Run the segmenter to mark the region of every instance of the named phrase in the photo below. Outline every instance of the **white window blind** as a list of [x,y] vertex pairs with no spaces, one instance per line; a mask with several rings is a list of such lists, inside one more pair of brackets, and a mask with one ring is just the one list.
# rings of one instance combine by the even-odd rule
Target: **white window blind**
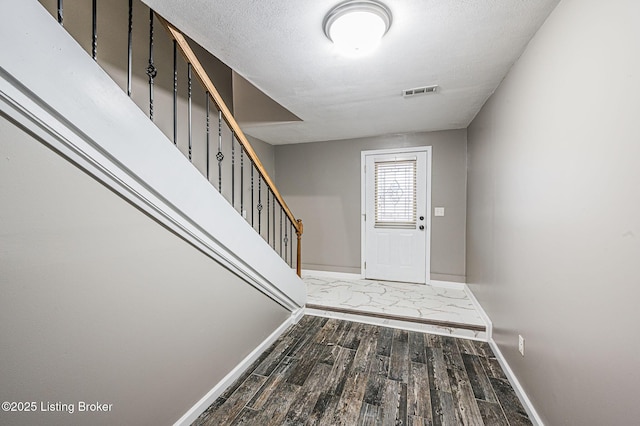
[[417,166],[416,159],[410,160],[375,162],[375,228],[414,228],[416,224],[416,170]]

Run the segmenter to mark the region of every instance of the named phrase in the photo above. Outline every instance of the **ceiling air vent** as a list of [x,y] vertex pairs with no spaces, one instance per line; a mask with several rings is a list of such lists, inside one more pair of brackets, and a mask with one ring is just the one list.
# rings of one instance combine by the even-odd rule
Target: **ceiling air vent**
[[422,95],[436,92],[439,86],[437,85],[431,85],[433,86],[428,86],[409,89],[407,89],[403,90],[403,96],[406,97],[410,97],[418,95]]

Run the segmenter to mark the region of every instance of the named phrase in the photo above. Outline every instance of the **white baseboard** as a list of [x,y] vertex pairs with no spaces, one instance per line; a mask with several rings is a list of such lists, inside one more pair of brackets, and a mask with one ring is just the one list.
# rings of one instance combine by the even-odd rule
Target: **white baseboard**
[[308,275],[322,277],[341,279],[363,279],[362,274],[351,273],[347,273],[328,271],[306,270],[302,269],[302,275]]
[[495,355],[500,365],[523,405],[530,419],[534,426],[544,426],[543,422],[524,390],[517,378],[504,357],[498,346],[492,338],[489,339],[489,344]]
[[523,405],[533,424],[539,426],[544,426],[544,424],[518,380],[513,371],[510,367],[492,336],[492,322],[487,314],[467,284],[465,284],[464,287],[465,292],[487,325],[488,342],[496,357],[500,365]]
[[305,312],[306,308],[304,307],[298,309],[292,313],[292,318],[293,324],[297,324],[300,320],[305,314]]
[[444,289],[464,290],[465,288],[465,284],[463,283],[435,280],[430,280],[430,285],[435,287],[446,288]]
[[292,325],[297,323],[304,314],[305,308],[300,308],[292,313],[292,315],[246,357],[230,372],[178,420],[174,424],[174,426],[187,426],[192,424],[220,395],[240,377],[249,366]]
[[[339,279],[343,279],[352,280],[356,279],[359,280],[365,278],[360,274],[352,273],[348,273],[328,271],[308,270],[303,269],[302,272],[303,276],[306,275]],[[459,290],[464,290],[466,284],[456,282],[433,280],[431,280],[429,284],[436,287]]]

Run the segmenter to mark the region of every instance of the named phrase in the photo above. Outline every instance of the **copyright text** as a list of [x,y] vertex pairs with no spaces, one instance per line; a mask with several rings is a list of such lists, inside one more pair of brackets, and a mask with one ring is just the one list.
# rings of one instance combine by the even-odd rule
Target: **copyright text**
[[72,414],[76,413],[89,412],[96,413],[112,411],[113,403],[105,403],[97,401],[93,402],[89,402],[81,401],[70,403],[58,401],[57,402],[43,401],[4,401],[2,404],[2,411],[7,412],[41,412],[64,413]]

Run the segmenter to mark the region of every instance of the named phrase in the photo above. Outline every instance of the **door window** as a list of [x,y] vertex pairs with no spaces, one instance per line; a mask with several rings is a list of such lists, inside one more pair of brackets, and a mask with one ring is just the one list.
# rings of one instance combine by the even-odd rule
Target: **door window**
[[416,158],[411,160],[375,162],[375,192],[374,196],[375,204],[375,228],[415,228],[417,204],[416,199]]

